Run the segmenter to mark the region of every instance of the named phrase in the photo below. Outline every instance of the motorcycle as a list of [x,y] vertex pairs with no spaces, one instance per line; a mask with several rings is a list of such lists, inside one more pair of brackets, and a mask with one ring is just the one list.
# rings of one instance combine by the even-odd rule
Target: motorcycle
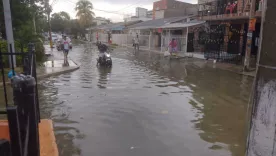
[[57,41],[56,43],[56,47],[58,51],[63,51],[63,45],[61,41]]
[[107,52],[104,52],[100,53],[98,58],[97,59],[97,65],[105,66],[110,67],[112,66],[112,60],[110,55],[111,54]]

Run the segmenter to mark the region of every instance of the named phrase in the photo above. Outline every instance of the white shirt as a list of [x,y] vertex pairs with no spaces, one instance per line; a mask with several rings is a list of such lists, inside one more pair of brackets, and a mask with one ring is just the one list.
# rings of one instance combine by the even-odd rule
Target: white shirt
[[69,41],[67,40],[63,40],[64,50],[69,50]]
[[136,36],[134,39],[134,43],[137,44],[139,44],[139,40]]

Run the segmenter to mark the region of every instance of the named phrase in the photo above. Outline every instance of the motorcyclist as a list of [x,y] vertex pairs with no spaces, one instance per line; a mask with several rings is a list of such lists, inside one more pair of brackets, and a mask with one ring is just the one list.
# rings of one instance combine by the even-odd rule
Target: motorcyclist
[[105,52],[107,52],[108,48],[104,43],[103,45],[100,41],[97,45],[98,46],[99,54],[99,62],[103,61],[105,57]]
[[100,41],[98,45],[97,44],[99,52],[102,53],[106,52],[108,49],[108,48],[104,43],[103,45]]

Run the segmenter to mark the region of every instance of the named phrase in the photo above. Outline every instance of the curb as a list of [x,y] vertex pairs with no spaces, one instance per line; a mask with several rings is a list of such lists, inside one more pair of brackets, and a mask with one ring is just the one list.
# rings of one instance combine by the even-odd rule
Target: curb
[[[79,66],[75,66],[77,67],[72,67],[68,69],[66,69],[59,71],[47,74],[37,75],[37,79],[39,80],[50,77],[59,75],[67,73],[72,72],[79,69],[81,67]],[[9,85],[12,83],[9,81],[4,84]],[[3,87],[3,83],[1,81],[0,86],[1,87]],[[75,63],[74,60],[73,62]]]
[[75,66],[77,67],[73,67],[69,69],[67,69],[60,71],[55,72],[48,74],[46,74],[38,75],[37,78],[39,80],[50,77],[59,75],[67,73],[72,72],[80,68],[80,66]]

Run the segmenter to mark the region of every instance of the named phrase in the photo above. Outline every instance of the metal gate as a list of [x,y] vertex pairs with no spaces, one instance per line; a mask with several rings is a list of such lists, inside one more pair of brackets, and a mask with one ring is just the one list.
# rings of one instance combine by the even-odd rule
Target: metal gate
[[220,62],[232,63],[237,64],[242,64],[242,54],[244,49],[243,45],[245,37],[244,34],[245,34],[242,28],[242,24],[234,24],[230,25],[214,25],[210,27],[210,31],[208,33],[208,38],[205,39],[204,56],[207,59],[215,59]]
[[187,45],[186,37],[180,36],[162,36],[161,40],[162,44],[161,49],[162,51],[166,51],[168,49],[170,41],[173,39],[175,39],[177,43],[177,51],[184,54],[186,52],[187,52],[186,48],[187,48],[186,44]]
[[[28,44],[28,52],[17,52],[11,53],[5,52],[1,52],[1,46],[0,49],[0,68],[4,93],[5,108],[0,110],[0,114],[6,114],[8,120],[10,141],[6,140],[0,138],[0,156],[40,156],[39,136],[38,125],[40,120],[37,85],[36,70],[36,57],[35,53],[34,44]],[[6,77],[4,59],[10,58],[11,64],[9,75],[13,78],[9,80]],[[15,72],[14,58],[20,58],[18,64],[23,69],[23,73],[17,74]],[[13,101],[9,101],[8,96],[7,88],[12,87],[13,91]],[[11,81],[11,86],[6,82]],[[9,45],[11,50],[11,45]]]

